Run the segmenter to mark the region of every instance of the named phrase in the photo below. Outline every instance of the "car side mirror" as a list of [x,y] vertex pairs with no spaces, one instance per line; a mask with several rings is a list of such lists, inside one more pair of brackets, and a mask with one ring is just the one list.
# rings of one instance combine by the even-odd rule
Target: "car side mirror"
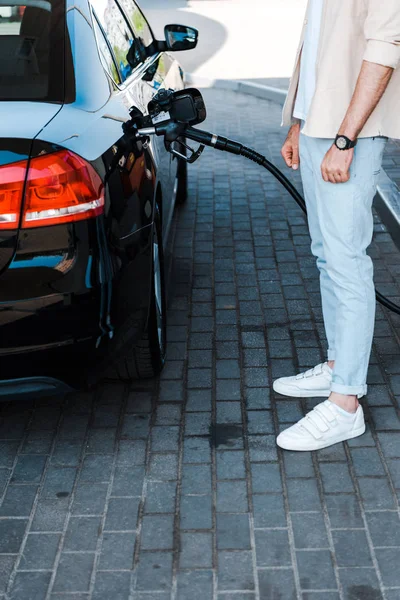
[[198,31],[194,28],[181,25],[172,24],[166,25],[164,30],[167,50],[174,51],[184,51],[193,49],[196,47],[198,40]]

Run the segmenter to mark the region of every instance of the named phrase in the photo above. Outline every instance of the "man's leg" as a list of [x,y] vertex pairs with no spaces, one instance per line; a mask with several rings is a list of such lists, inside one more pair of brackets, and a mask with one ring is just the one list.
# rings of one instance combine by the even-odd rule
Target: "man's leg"
[[[316,450],[360,435],[366,430],[362,407],[358,405],[357,395],[366,393],[366,380],[373,335],[375,311],[375,297],[372,260],[365,253],[372,239],[373,229],[372,202],[374,196],[385,143],[383,138],[359,140],[351,170],[351,179],[346,184],[332,184],[324,182],[322,178],[315,177],[317,206],[327,273],[332,284],[336,299],[335,360],[330,399],[318,405],[314,410],[296,424],[280,434],[277,439],[278,446],[290,450]],[[313,170],[316,174],[331,141],[309,138],[307,144]]]
[[300,139],[300,163],[302,180],[305,200],[306,201],[308,222],[311,239],[311,251],[317,260],[317,264],[320,274],[320,285],[323,317],[328,346],[327,356],[329,361],[335,361],[336,311],[337,303],[333,285],[328,272],[323,242],[323,236],[320,224],[317,192],[318,188],[317,179],[321,177],[321,173],[320,168],[315,169],[315,161],[312,157],[313,147],[313,139],[301,134]]
[[[375,293],[373,281],[373,264],[366,252],[372,240],[373,228],[372,202],[376,192],[377,174],[380,170],[385,142],[383,138],[360,139],[356,148],[349,182],[342,184],[325,183],[321,177],[316,179],[316,190],[320,228],[322,233],[327,272],[332,283],[336,298],[335,363],[333,375],[332,392],[347,396],[355,396],[366,393],[366,379],[372,343],[375,315]],[[317,169],[331,141],[313,139],[308,142],[314,146],[313,163]]]

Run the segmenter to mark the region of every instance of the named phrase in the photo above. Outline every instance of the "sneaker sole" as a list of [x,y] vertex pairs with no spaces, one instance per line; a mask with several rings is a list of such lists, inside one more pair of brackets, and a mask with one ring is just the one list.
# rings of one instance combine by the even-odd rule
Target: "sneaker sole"
[[329,398],[331,391],[326,389],[314,390],[301,390],[291,389],[283,384],[281,384],[278,380],[273,383],[273,387],[274,391],[282,395],[290,397],[311,398],[318,397]]
[[356,438],[364,434],[366,430],[365,423],[363,426],[355,430],[351,435],[341,436],[333,440],[332,439],[328,442],[315,443],[312,447],[296,448],[288,444],[284,444],[276,443],[279,447],[285,450],[302,452],[303,451],[307,452],[320,450],[337,444],[348,440]]

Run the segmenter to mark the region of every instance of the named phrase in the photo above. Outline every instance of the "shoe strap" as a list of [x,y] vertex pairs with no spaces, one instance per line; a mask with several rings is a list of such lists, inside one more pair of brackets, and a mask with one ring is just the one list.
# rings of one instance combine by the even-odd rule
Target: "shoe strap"
[[321,439],[326,432],[330,430],[332,426],[336,423],[336,418],[327,405],[325,403],[318,405],[298,423],[303,427],[317,440]]
[[315,367],[297,375],[296,378],[298,380],[306,378],[311,378],[311,377],[320,375],[323,373],[323,369],[324,363],[322,363],[315,366]]

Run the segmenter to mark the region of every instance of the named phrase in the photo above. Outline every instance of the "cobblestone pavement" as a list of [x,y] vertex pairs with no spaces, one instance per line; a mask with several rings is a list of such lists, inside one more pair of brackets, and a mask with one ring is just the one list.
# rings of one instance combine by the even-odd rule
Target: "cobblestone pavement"
[[[190,172],[188,204],[178,212],[169,318],[169,362],[160,380],[136,385],[104,384],[93,393],[75,393],[66,398],[0,405],[0,547],[0,598],[10,600],[392,600],[400,599],[400,426],[398,403],[400,397],[399,320],[378,308],[368,399],[364,402],[369,431],[359,439],[316,453],[277,452],[275,434],[298,419],[314,402],[285,399],[270,392],[273,378],[313,366],[323,358],[325,347],[316,269],[310,256],[307,229],[300,211],[267,174],[247,161],[208,150]],[[251,144],[280,164],[278,155],[283,133],[279,128],[279,108],[262,100],[220,91],[206,91],[211,129]],[[400,261],[389,236],[377,220],[373,252],[379,289],[399,301]]]

